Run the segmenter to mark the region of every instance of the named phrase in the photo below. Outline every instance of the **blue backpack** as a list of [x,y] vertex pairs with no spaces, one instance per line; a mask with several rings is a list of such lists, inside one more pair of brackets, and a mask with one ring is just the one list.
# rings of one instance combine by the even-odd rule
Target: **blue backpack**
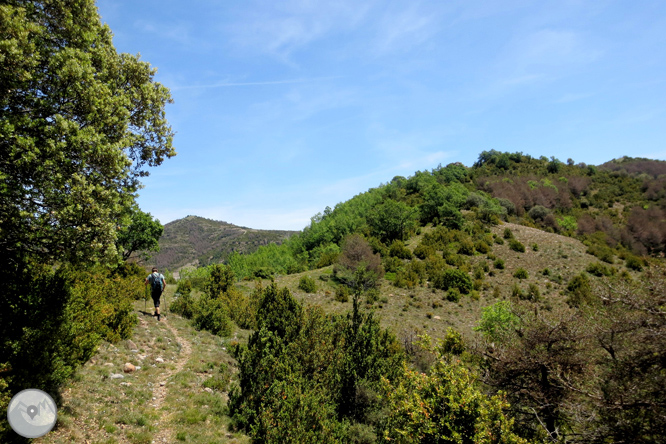
[[150,277],[152,293],[154,294],[158,294],[162,292],[162,276],[156,273],[152,273]]

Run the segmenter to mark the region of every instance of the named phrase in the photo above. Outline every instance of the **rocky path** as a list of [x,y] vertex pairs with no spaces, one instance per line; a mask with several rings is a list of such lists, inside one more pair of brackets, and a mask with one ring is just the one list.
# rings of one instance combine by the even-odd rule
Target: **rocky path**
[[58,411],[58,422],[55,429],[43,437],[36,439],[35,443],[61,444],[70,443],[103,444],[156,444],[185,442],[194,444],[215,443],[246,443],[250,440],[244,435],[230,431],[227,404],[230,379],[236,364],[227,351],[228,339],[197,331],[191,325],[190,321],[170,313],[159,322],[144,310],[144,301],[136,301],[137,321],[132,339],[114,344],[103,343],[94,357],[82,367],[62,391],[62,401]]
[[[163,376],[163,380],[153,388],[152,405],[155,409],[159,411],[167,395],[168,390],[167,385],[168,379],[182,371],[191,354],[191,345],[189,341],[184,339],[178,334],[177,330],[170,325],[166,317],[163,322],[175,338],[179,347],[179,356],[174,369],[166,372]],[[167,415],[170,413],[166,410],[162,410],[159,421],[157,421],[158,431],[153,440],[153,443],[173,442],[173,429],[167,426]],[[165,425],[162,427],[159,425]]]

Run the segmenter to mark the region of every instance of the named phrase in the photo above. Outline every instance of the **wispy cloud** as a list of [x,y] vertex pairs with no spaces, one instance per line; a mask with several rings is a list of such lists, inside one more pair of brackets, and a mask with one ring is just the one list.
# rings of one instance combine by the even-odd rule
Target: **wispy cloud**
[[242,48],[246,49],[250,48],[273,55],[288,62],[292,53],[332,33],[352,29],[358,26],[363,20],[370,9],[372,4],[361,5],[357,2],[351,0],[332,2],[316,2],[305,0],[292,0],[283,2],[256,2],[255,7],[251,8],[252,13],[239,16],[233,25],[229,25],[226,30],[231,36],[233,43]]
[[438,32],[439,26],[438,14],[434,11],[425,9],[422,4],[418,3],[410,3],[406,8],[398,9],[389,9],[381,18],[377,24],[375,49],[379,55],[397,51],[406,51],[423,44],[429,40]]

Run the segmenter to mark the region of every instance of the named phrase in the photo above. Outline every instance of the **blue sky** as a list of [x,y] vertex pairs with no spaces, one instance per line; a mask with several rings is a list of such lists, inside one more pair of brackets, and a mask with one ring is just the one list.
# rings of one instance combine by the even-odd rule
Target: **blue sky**
[[111,26],[117,51],[137,54],[159,70],[156,79],[171,89],[175,103],[167,107],[167,116],[176,134],[174,142],[178,155],[152,171],[138,197],[140,207],[165,223],[192,214],[254,228],[301,230],[314,214],[400,175],[405,176],[452,162],[472,165],[482,150],[494,149],[596,164],[625,155],[666,160],[666,3],[662,1],[475,1],[471,0],[393,1],[334,0],[330,1],[97,0],[102,20]]

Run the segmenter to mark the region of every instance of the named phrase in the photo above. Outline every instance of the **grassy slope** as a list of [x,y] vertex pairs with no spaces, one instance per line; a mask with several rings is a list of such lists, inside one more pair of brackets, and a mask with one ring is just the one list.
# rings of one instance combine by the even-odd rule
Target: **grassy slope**
[[[380,301],[373,306],[385,326],[391,328],[399,337],[415,330],[424,331],[435,337],[443,337],[448,327],[452,327],[470,338],[474,335],[473,328],[481,317],[482,308],[498,301],[493,296],[493,289],[498,285],[501,299],[509,299],[514,282],[525,290],[531,282],[538,286],[542,296],[541,306],[556,306],[564,304],[566,297],[562,293],[566,288],[567,281],[584,270],[589,263],[599,262],[597,258],[586,253],[586,247],[578,240],[528,227],[507,223],[491,228],[494,233],[501,237],[504,229],[508,227],[513,231],[514,237],[526,246],[526,253],[520,253],[510,250],[507,242],[502,245],[493,245],[491,253],[505,261],[505,270],[495,270],[486,255],[477,254],[470,259],[473,265],[485,260],[495,272],[495,276],[485,275],[483,280],[487,288],[481,291],[478,302],[465,294],[458,303],[446,301],[444,291],[423,287],[408,289],[397,288],[388,281],[382,280]],[[335,284],[330,280],[324,283],[319,276],[331,276],[332,266],[292,275],[278,277],[276,280],[280,286],[286,286],[301,301],[307,304],[320,304],[326,311],[341,313],[351,309],[351,302],[343,303],[335,301]],[[299,279],[305,275],[310,276],[317,281],[317,293],[307,294],[298,288]],[[521,267],[528,271],[530,277],[521,281],[513,277],[514,270]],[[420,237],[414,237],[406,245],[413,250],[418,243]],[[620,271],[626,269],[617,257],[615,267]],[[549,267],[551,278],[544,276],[541,271]],[[242,286],[249,290],[254,287],[252,283],[244,282]],[[562,277],[561,284],[554,281],[557,274]],[[533,251],[531,247],[536,242],[539,251]],[[385,297],[389,302],[380,302]]]

